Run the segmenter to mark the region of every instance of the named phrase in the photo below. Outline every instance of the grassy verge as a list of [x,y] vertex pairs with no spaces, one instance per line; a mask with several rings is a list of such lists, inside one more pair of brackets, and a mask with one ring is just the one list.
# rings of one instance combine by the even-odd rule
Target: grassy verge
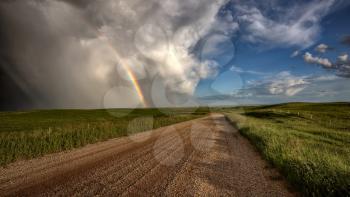
[[281,171],[291,183],[307,196],[350,196],[350,104],[344,103],[322,104],[313,104],[295,103],[292,104],[257,107],[251,107],[226,109],[225,112],[228,118],[237,125],[241,133],[249,139],[261,152],[264,157]]
[[131,133],[139,132],[201,117],[208,113],[208,108],[201,108],[195,110],[189,108],[177,109],[162,109],[162,112],[156,109],[143,109],[129,110],[125,109],[107,110],[49,110],[18,112],[4,112],[0,113],[0,165],[4,165],[22,159],[28,159],[44,155],[44,154],[62,151],[84,146],[85,145],[113,138],[127,135]]

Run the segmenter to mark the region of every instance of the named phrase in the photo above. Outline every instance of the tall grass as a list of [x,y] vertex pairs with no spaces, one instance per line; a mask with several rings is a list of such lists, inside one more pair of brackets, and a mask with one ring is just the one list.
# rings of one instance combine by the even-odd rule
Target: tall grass
[[305,196],[350,196],[350,113],[350,105],[341,103],[331,104],[306,104],[298,103],[285,105],[258,107],[248,107],[239,112],[234,109],[226,111],[226,115],[232,122],[236,124],[242,134],[248,138],[261,152],[263,156],[281,171],[291,183],[302,191]]
[[[52,110],[21,112],[8,112],[0,113],[0,165],[5,165],[20,159],[28,159],[37,157],[49,153],[62,151],[84,146],[84,145],[94,143],[112,138],[129,135],[128,128],[133,133],[139,132],[172,124],[204,116],[209,109],[201,108],[193,112],[193,109],[167,109],[165,114],[155,109],[138,109],[128,113],[124,110],[114,110],[110,111],[102,110]],[[121,117],[116,114],[128,114]],[[145,122],[142,120],[149,120],[150,118],[151,122]]]

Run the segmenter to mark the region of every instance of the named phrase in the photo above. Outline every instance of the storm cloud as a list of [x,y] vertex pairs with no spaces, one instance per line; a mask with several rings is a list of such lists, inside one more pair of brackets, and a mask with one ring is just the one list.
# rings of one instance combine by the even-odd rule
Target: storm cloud
[[167,91],[177,95],[192,95],[196,86],[200,79],[216,75],[217,62],[195,56],[192,52],[198,42],[215,29],[215,31],[229,31],[232,21],[219,20],[217,14],[220,8],[224,5],[226,1],[167,0],[163,1],[147,0],[103,0],[98,1],[86,0],[28,0],[26,1],[0,1],[1,64],[2,84],[7,91],[2,93],[2,100],[9,100],[13,97],[11,89],[22,97],[21,102],[31,108],[43,108],[80,107],[97,108],[104,107],[104,97],[117,87],[124,87],[128,90],[133,90],[133,85],[127,70],[131,71],[143,90],[145,99],[152,105],[151,89],[155,78],[167,87]]
[[[304,1],[300,0],[287,2],[271,0],[263,2],[252,0],[132,0],[2,0],[0,5],[0,85],[2,92],[0,96],[0,109],[29,108],[93,108],[136,107],[156,107],[186,105],[192,105],[196,88],[201,80],[213,77],[233,65],[236,50],[235,40],[253,47],[267,49],[292,47],[296,51],[291,57],[298,56],[301,52],[315,44],[319,38],[322,31],[322,21],[325,16],[349,3],[344,0],[316,1]],[[307,53],[304,57],[306,62],[324,66],[337,71],[339,76],[349,77],[348,57],[341,56],[337,63]],[[285,95],[296,95],[306,84],[290,85],[276,82],[272,84],[270,93]],[[330,47],[321,46],[319,52],[326,52]],[[243,72],[258,75],[263,74],[248,70]]]

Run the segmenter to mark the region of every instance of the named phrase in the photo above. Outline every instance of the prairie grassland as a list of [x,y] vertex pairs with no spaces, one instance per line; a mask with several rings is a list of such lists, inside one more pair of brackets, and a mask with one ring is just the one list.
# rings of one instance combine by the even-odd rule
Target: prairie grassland
[[192,109],[190,108],[176,108],[172,109],[161,109],[162,112],[156,109],[137,109],[133,110],[125,109],[95,110],[44,110],[16,112],[0,112],[0,165],[5,165],[20,159],[29,159],[51,153],[67,150],[84,146],[84,145],[94,143],[112,138],[123,136],[184,121],[201,117],[209,113],[207,108]]
[[306,196],[350,196],[350,103],[344,103],[315,104],[297,103],[292,103],[279,105],[223,109],[228,119],[239,128],[240,132],[252,142],[262,154],[264,158],[270,162],[284,174],[288,181],[301,191]]

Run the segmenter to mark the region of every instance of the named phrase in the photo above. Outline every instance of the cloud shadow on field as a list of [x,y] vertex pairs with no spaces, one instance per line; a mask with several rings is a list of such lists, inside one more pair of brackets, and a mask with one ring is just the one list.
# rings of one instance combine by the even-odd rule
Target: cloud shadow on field
[[280,114],[267,111],[263,111],[265,112],[246,112],[244,115],[251,117],[263,119],[267,119],[284,118],[288,118],[296,116],[292,114]]

